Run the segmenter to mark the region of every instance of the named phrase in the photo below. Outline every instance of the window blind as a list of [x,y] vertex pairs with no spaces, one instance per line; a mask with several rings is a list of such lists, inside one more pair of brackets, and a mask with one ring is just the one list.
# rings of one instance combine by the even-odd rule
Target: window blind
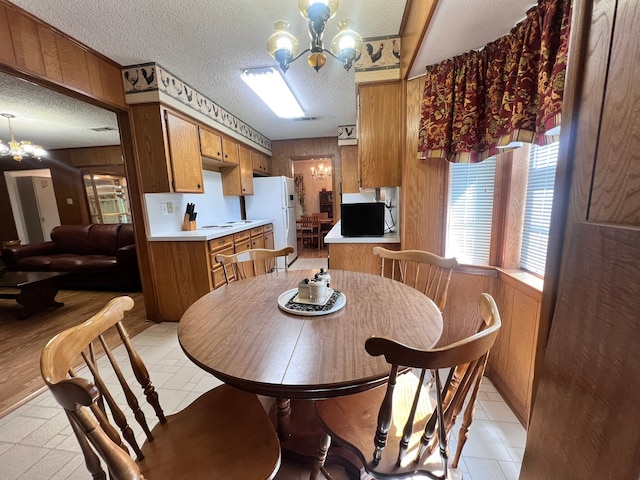
[[555,175],[559,145],[557,142],[546,146],[532,145],[529,158],[529,170],[527,186],[521,256],[521,268],[544,276],[544,274],[554,189]]
[[496,160],[494,156],[480,163],[470,164],[451,164],[451,175],[447,233],[447,256],[455,256],[460,263],[485,265],[489,263],[489,259],[494,192]]

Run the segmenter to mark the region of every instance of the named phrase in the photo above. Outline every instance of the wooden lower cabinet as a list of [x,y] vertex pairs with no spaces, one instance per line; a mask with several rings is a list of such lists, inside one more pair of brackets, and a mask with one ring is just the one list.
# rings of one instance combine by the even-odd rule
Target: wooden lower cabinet
[[274,239],[273,234],[273,224],[269,224],[264,226],[264,248],[269,249],[274,249],[275,247]]
[[329,246],[329,269],[336,269],[362,272],[375,274],[379,275],[381,271],[381,260],[379,256],[372,253],[375,246],[380,246],[390,250],[400,250],[400,243],[330,243]]
[[[215,256],[218,254],[223,254],[227,255],[235,253],[234,252],[233,234],[216,239],[208,241],[211,283],[212,289],[218,288],[227,283],[222,265],[215,261]],[[231,269],[228,274],[232,275]]]
[[153,264],[154,278],[156,285],[159,316],[161,321],[178,321],[190,305],[207,293],[226,284],[222,266],[215,261],[215,256],[220,253],[231,254],[253,248],[264,248],[266,243],[273,245],[273,224],[264,225],[208,241],[174,241],[148,242]]
[[202,296],[212,290],[207,242],[179,241],[169,241],[165,242],[148,242],[149,248],[151,254],[157,295],[157,302],[160,319],[164,321],[178,321],[189,306]]

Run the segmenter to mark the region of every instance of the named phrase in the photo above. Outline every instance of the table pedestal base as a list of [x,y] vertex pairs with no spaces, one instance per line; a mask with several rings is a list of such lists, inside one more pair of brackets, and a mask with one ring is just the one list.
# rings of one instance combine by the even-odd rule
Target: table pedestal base
[[[293,400],[278,398],[270,413],[271,419],[278,431],[283,456],[308,467],[312,467],[324,431],[317,418],[314,406],[314,400]],[[337,464],[343,467],[351,479],[360,479],[360,471],[362,464],[359,459],[347,449],[333,443],[325,460],[327,464]]]

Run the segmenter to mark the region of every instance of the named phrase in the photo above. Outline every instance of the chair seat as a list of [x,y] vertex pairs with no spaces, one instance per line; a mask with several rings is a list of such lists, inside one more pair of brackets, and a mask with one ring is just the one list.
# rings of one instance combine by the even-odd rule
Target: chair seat
[[[189,480],[220,478],[249,479],[272,479],[280,466],[280,445],[274,430],[257,396],[226,385],[222,385],[204,394],[178,413],[168,416],[166,424],[157,424],[152,430],[155,440],[141,446],[145,459],[138,464],[144,476],[149,479],[160,478],[184,478],[187,471]],[[255,435],[247,436],[246,431],[254,431]],[[236,466],[232,473],[228,467],[232,464]]]
[[[421,399],[416,412],[416,420],[407,453],[400,468],[396,464],[398,456],[399,446],[403,433],[404,424],[412,405],[419,379],[416,375],[409,371],[398,376],[394,394],[394,406],[391,425],[388,435],[387,444],[378,465],[372,462],[374,448],[372,440],[375,434],[379,409],[386,392],[386,385],[352,395],[316,401],[315,406],[320,421],[326,430],[332,432],[332,441],[348,448],[359,457],[368,473],[375,478],[376,471],[385,472],[386,478],[391,474],[405,475],[415,471],[418,467],[432,471],[437,474],[442,464],[436,447],[433,454],[423,458],[419,465],[414,462],[416,451],[425,425],[435,408],[426,387],[422,386]],[[449,468],[449,479],[463,478],[458,469]],[[371,452],[367,458],[363,457],[361,452]]]

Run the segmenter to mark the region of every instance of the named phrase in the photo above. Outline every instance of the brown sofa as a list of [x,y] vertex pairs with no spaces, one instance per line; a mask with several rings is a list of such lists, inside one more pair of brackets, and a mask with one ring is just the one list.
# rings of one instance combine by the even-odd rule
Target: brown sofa
[[10,270],[25,271],[61,271],[69,274],[59,278],[59,287],[63,289],[77,289],[131,291],[141,290],[133,228],[132,224],[92,224],[90,225],[64,225],[55,227],[51,232],[51,241],[3,248],[2,253],[3,260]]

